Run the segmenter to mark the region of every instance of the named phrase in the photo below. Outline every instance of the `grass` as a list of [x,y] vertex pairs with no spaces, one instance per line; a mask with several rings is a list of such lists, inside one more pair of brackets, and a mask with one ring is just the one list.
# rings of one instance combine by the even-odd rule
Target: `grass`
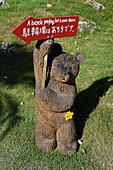
[[[1,22],[0,29],[0,45],[3,41],[10,42],[18,48],[18,51],[12,54],[0,53],[0,169],[39,169],[43,170],[48,169],[63,169],[81,169],[112,169],[113,156],[112,153],[112,146],[113,136],[112,138],[113,127],[112,123],[113,119],[113,50],[113,28],[113,7],[112,9],[113,4],[112,0],[98,1],[105,6],[105,11],[95,11],[91,6],[84,4],[82,0],[70,0],[58,2],[57,0],[37,0],[22,0],[24,1],[16,0],[6,0],[11,6],[7,8],[0,8],[1,17],[0,18]],[[35,92],[35,87],[33,66],[32,55],[34,46],[36,41],[31,42],[30,46],[11,33],[12,29],[30,15],[34,17],[40,17],[57,16],[80,15],[80,19],[87,21],[94,21],[100,29],[95,30],[94,34],[89,34],[89,30],[85,30],[82,32],[78,32],[77,37],[72,37],[57,39],[54,41],[62,44],[64,51],[68,52],[72,54],[79,50],[84,52],[86,57],[86,61],[82,66],[81,64],[80,72],[76,80],[78,92],[76,103],[76,114],[75,116],[77,127],[78,138],[82,138],[84,142],[79,148],[77,154],[70,156],[65,156],[60,154],[57,149],[51,153],[44,153],[38,150],[35,145],[34,136],[36,116],[35,99],[33,92]],[[51,8],[46,7],[47,3],[53,4]],[[40,13],[37,11],[40,7],[44,12]],[[82,153],[82,149],[86,149],[86,154]],[[78,44],[74,44],[77,40]],[[4,78],[5,75],[7,79]]]

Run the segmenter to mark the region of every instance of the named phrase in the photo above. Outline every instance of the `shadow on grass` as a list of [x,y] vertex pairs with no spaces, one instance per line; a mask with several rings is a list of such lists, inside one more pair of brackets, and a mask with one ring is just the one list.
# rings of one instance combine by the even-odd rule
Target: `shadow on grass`
[[[14,87],[12,86],[18,84],[27,85],[31,87],[35,87],[34,82],[35,82],[34,78],[33,61],[32,52],[30,52],[20,46],[17,47],[20,48],[17,52],[11,54],[5,53],[0,52],[0,80],[1,84],[0,95],[0,134],[0,140],[2,140],[14,127],[17,123],[19,123],[22,117],[21,117],[17,115],[18,111],[18,103],[17,103],[14,95],[6,94],[5,90],[5,86],[9,88],[9,91]],[[4,89],[3,91],[1,90]]]
[[105,78],[98,80],[95,82],[88,88],[82,91],[77,95],[76,102],[76,109],[75,113],[76,113],[74,118],[75,120],[77,131],[78,139],[80,139],[81,138],[83,133],[83,129],[85,125],[85,123],[89,116],[92,111],[96,108],[99,103],[99,98],[105,95],[109,88],[109,87],[113,85],[113,80],[110,81],[111,78],[113,78],[113,77],[106,77]]
[[35,84],[33,64],[33,55],[31,51],[25,51],[27,50],[21,47],[20,47],[17,52],[11,54],[5,53],[0,52],[0,82],[3,82],[5,86],[6,85],[10,85],[12,86],[19,83],[24,84],[30,84],[28,85],[32,87],[36,86],[33,84]]
[[13,129],[15,125],[20,122],[21,118],[21,117],[17,115],[18,111],[18,105],[14,99],[15,98],[10,95],[3,93],[0,91],[0,130],[1,128],[0,137],[0,142],[12,129],[12,127]]

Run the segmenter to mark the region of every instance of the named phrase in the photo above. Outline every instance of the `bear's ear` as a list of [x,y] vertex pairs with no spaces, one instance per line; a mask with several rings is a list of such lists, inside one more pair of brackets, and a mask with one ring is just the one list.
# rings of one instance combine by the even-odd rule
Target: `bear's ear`
[[76,52],[74,56],[75,56],[76,62],[79,64],[83,64],[85,61],[85,56],[83,52]]

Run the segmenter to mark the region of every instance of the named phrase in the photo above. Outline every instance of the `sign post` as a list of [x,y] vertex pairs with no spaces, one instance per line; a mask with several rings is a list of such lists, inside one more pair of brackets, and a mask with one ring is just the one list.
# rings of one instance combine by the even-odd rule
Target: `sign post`
[[30,16],[27,18],[12,30],[11,32],[30,45],[30,41],[37,40],[45,39],[56,38],[67,37],[76,36],[77,32],[78,23],[79,19],[79,16],[67,16],[55,17],[39,18],[35,18],[35,19],[31,16]]

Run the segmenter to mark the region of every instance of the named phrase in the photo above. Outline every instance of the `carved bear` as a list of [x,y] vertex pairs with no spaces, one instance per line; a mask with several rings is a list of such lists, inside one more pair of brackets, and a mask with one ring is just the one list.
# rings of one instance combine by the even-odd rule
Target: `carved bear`
[[[35,139],[37,147],[42,151],[46,152],[50,152],[56,149],[56,146],[60,153],[65,155],[70,154],[68,155],[74,154],[77,150],[77,136],[73,118],[68,120],[67,121],[65,116],[68,111],[75,112],[74,108],[76,95],[76,89],[75,78],[77,77],[79,70],[79,65],[83,63],[85,59],[83,52],[78,52],[73,55],[63,52],[62,53],[62,48],[60,44],[54,43],[53,40],[41,40],[38,41],[34,50],[34,67],[36,87],[36,104],[37,116],[35,130]],[[44,86],[42,87],[43,82],[44,82]],[[44,67],[45,61],[46,63]],[[48,60],[47,58],[48,55]]]

